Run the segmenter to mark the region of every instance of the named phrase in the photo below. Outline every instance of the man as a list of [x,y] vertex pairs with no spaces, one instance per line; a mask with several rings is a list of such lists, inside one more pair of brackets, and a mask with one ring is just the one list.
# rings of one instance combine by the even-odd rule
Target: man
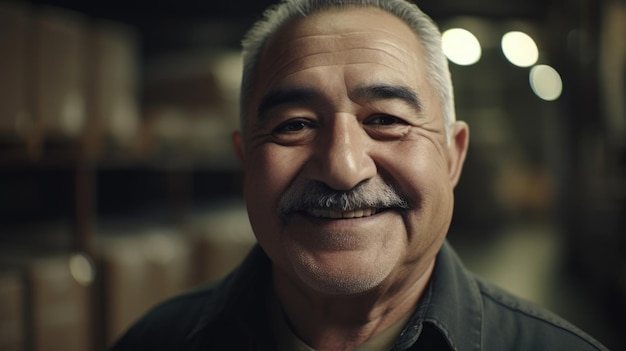
[[599,343],[561,319],[475,278],[465,270],[445,240],[452,214],[453,194],[467,151],[469,134],[467,124],[455,120],[451,83],[437,28],[417,7],[402,0],[286,0],[266,13],[266,17],[253,27],[244,41],[244,76],[241,94],[241,132],[233,135],[234,144],[245,171],[244,193],[252,226],[259,244],[236,271],[219,283],[166,302],[147,315],[123,337],[113,350],[576,350],[603,350]]

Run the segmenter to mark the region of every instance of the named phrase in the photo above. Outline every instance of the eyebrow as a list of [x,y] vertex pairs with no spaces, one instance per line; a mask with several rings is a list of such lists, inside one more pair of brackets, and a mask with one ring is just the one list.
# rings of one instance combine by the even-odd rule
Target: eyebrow
[[[313,88],[305,87],[287,87],[273,90],[263,97],[257,110],[257,114],[260,120],[264,120],[268,112],[272,109],[280,106],[289,104],[310,103],[323,100],[323,94],[319,91]],[[397,99],[402,101],[418,112],[422,112],[422,104],[416,93],[410,88],[402,85],[380,84],[374,84],[356,87],[351,93],[356,99],[372,101]]]
[[358,87],[353,91],[353,95],[358,99],[371,101],[372,100],[388,100],[397,99],[402,101],[419,113],[423,110],[422,104],[416,93],[409,87],[401,85],[379,84],[372,85],[368,85]]
[[264,96],[259,105],[257,112],[260,120],[264,119],[268,111],[279,106],[289,104],[293,104],[317,101],[321,100],[322,94],[318,91],[312,88],[304,87],[288,87],[286,88],[281,88],[270,91],[267,95]]

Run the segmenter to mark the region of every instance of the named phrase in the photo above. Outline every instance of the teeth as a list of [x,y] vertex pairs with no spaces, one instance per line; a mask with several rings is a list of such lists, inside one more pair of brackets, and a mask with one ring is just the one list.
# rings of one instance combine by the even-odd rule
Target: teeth
[[333,209],[313,209],[306,211],[311,215],[315,217],[322,218],[340,219],[369,217],[377,213],[377,209],[369,208],[367,209],[360,209],[349,211],[344,211]]
[[330,218],[336,219],[338,218],[342,218],[342,212],[337,210],[330,210]]

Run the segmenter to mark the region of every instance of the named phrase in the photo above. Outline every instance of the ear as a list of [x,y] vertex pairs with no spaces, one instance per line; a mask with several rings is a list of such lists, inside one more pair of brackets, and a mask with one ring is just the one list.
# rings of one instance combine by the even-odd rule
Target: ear
[[468,149],[469,139],[469,127],[464,121],[455,121],[452,125],[450,129],[451,136],[450,143],[448,146],[448,162],[449,178],[453,187],[456,186],[460,177],[462,169]]
[[245,158],[243,145],[242,144],[242,137],[240,132],[239,131],[235,131],[232,135],[232,141],[234,149],[240,162],[244,163],[243,162]]

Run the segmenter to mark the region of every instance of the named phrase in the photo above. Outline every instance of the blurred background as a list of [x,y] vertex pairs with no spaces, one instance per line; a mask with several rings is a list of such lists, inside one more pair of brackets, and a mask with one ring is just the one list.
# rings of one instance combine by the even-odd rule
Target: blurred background
[[[203,282],[224,276],[254,243],[241,198],[241,174],[230,146],[230,133],[237,128],[237,96],[240,74],[239,39],[271,0],[140,2],[113,0],[0,1],[0,350],[104,350],[138,317],[157,302]],[[470,123],[471,146],[457,194],[456,211],[449,237],[470,269],[521,296],[554,310],[615,350],[626,350],[622,336],[626,323],[626,0],[420,0],[416,2],[440,24],[454,81],[458,118]]]

